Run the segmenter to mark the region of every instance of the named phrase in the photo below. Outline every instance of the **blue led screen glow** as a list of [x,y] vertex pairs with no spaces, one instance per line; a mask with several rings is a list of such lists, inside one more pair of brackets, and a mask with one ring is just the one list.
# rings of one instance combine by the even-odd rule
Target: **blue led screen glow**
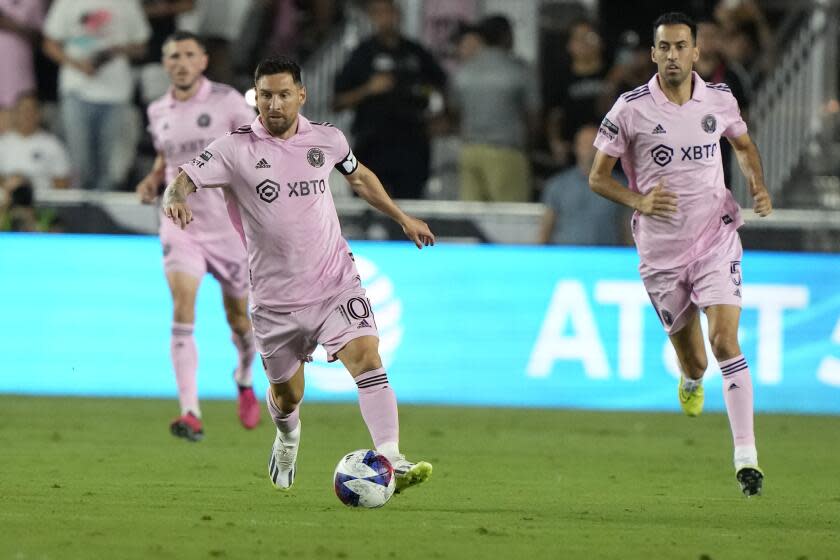
[[[633,249],[555,248],[511,246],[440,245],[419,251],[408,243],[353,242],[352,247],[380,328],[383,359],[400,401],[418,403],[654,410],[677,410],[676,387],[678,375],[674,355],[638,277],[637,258]],[[163,274],[159,241],[154,237],[2,234],[0,238],[0,289],[4,319],[0,341],[0,392],[19,394],[176,397],[176,389],[169,359],[171,304]],[[757,410],[840,414],[840,255],[746,252],[743,262],[743,303],[740,342],[753,374]],[[232,375],[236,355],[224,317],[219,286],[208,275],[198,294],[195,331],[199,355],[199,389],[201,398],[234,398]],[[354,401],[357,393],[350,377],[338,364],[327,365],[321,348],[307,369],[307,401]],[[724,410],[719,371],[707,345],[710,365],[706,378],[706,410]],[[257,359],[254,374],[258,391],[267,385]]]

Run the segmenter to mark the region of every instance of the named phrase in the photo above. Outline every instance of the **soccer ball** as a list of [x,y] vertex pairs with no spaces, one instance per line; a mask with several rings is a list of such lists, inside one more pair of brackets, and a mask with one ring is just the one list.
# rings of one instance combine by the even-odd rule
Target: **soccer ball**
[[394,493],[395,487],[394,470],[388,459],[375,451],[366,449],[361,449],[349,453],[342,457],[337,466],[334,475],[334,484],[335,492],[340,501],[350,507],[376,508],[385,505]]

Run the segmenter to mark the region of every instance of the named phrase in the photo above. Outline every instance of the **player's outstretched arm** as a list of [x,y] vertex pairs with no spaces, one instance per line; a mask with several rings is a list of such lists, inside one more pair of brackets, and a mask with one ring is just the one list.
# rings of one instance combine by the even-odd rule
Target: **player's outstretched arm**
[[669,218],[676,212],[677,195],[665,189],[664,180],[660,182],[644,195],[632,191],[622,185],[611,176],[617,159],[597,149],[595,158],[589,176],[589,184],[592,191],[612,201],[626,206],[638,211],[643,214],[661,218]]
[[739,166],[747,180],[754,203],[754,212],[763,218],[772,212],[772,203],[764,181],[761,159],[757,148],[747,133],[735,138],[727,138],[735,151]]
[[192,221],[192,213],[186,201],[188,195],[197,190],[196,186],[187,174],[181,171],[176,177],[171,184],[166,187],[163,196],[163,209],[166,216],[183,229]]
[[387,215],[400,224],[407,237],[420,249],[424,246],[434,245],[435,237],[426,223],[421,220],[412,217],[403,212],[387,193],[377,176],[369,169],[360,163],[355,171],[346,177],[355,192],[370,205]]

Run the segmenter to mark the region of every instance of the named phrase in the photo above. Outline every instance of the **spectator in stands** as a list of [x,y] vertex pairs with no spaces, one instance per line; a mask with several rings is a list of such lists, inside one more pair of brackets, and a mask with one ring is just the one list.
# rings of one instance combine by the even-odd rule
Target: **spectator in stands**
[[134,94],[134,82],[129,61],[143,57],[150,29],[138,0],[56,0],[49,10],[44,28],[44,49],[47,55],[60,66],[59,93],[64,133],[74,167],[80,173],[80,186],[85,189],[111,190],[123,185],[134,159],[139,126],[131,121],[133,108],[129,106]]
[[143,9],[150,25],[151,35],[146,47],[145,57],[139,62],[140,100],[143,105],[147,105],[165,93],[169,86],[168,77],[161,63],[160,56],[163,44],[169,36],[177,30],[178,26],[177,21],[179,16],[190,11],[195,8],[196,0],[143,0]]
[[435,91],[444,91],[447,76],[430,53],[420,45],[402,36],[399,27],[400,14],[394,0],[367,0],[367,10],[374,27],[374,35],[360,44],[351,54],[345,66],[336,78],[334,103],[337,110],[355,109],[355,118],[352,127],[355,143],[354,152],[380,179],[391,196],[395,198],[421,198],[429,175],[430,145],[427,123],[427,111],[430,98]]
[[11,107],[23,92],[35,90],[36,86],[34,67],[34,47],[38,44],[44,16],[44,8],[42,0],[31,0],[24,2],[17,0],[0,0],[0,72],[0,109]]
[[144,62],[151,63],[159,63],[162,47],[167,38],[177,30],[177,16],[195,9],[196,0],[143,0],[143,9],[148,19],[151,30],[151,36],[148,42]]
[[0,107],[0,141],[12,128],[12,112],[11,108]]
[[724,46],[721,37],[722,31],[718,23],[712,20],[698,22],[697,33],[697,44],[700,52],[700,56],[694,67],[697,72],[706,82],[717,83],[727,83],[737,101],[742,113],[746,112],[752,93],[750,76],[743,66],[735,60],[728,60],[724,55]]
[[200,36],[206,47],[209,59],[214,61],[206,73],[207,79],[227,84],[233,83],[234,77],[232,45],[238,41],[243,31],[244,24],[251,9],[252,0],[195,0],[195,5],[193,9],[178,16],[177,21],[178,29],[192,32]]
[[61,232],[60,224],[53,211],[36,208],[32,185],[24,180],[20,180],[11,191],[0,189],[0,231],[25,232]]
[[622,36],[615,62],[608,72],[606,79],[606,87],[598,103],[601,114],[606,114],[612,106],[619,95],[647,83],[654,65],[651,60],[650,45],[646,42],[642,42],[638,34],[632,31],[626,31]]
[[260,30],[253,36],[243,38],[246,48],[251,51],[251,58],[260,58],[277,53],[284,53],[303,63],[322,46],[341,37],[335,30],[344,20],[344,2],[337,0],[256,0],[249,18],[251,26]]
[[761,76],[771,69],[774,57],[773,36],[765,15],[756,0],[720,0],[714,11],[714,16],[721,27],[727,40],[723,43],[726,54],[731,62],[737,62],[756,76]]
[[619,206],[593,194],[589,188],[588,177],[596,152],[593,143],[597,135],[598,127],[591,125],[584,125],[575,133],[574,142],[575,166],[560,173],[549,179],[544,189],[542,201],[545,207],[539,235],[539,244],[599,245],[617,245],[625,243],[627,226]]
[[526,152],[532,141],[540,107],[539,90],[535,74],[527,64],[512,54],[513,32],[509,20],[503,16],[497,15],[485,18],[479,26],[482,44],[471,58],[467,59],[455,74],[451,90],[452,111],[459,119],[462,142],[459,165],[460,193],[461,200],[523,202],[531,200],[532,182],[530,165]]
[[473,57],[483,45],[483,41],[480,32],[479,26],[460,21],[452,37],[452,42],[454,43],[457,62],[462,64]]
[[600,122],[601,116],[599,100],[610,89],[606,78],[609,68],[604,56],[601,37],[593,24],[583,19],[571,24],[567,44],[567,52],[570,58],[568,67],[561,70],[560,89],[552,94],[552,98],[544,100],[548,108],[547,135],[551,151],[558,164],[565,165],[568,161],[571,143],[576,132],[581,126]]
[[0,139],[0,175],[7,190],[13,190],[13,186],[25,181],[31,185],[36,194],[55,188],[67,188],[70,183],[70,165],[66,150],[58,138],[40,128],[40,114],[38,100],[33,92],[21,96],[15,106],[13,116],[14,129]]

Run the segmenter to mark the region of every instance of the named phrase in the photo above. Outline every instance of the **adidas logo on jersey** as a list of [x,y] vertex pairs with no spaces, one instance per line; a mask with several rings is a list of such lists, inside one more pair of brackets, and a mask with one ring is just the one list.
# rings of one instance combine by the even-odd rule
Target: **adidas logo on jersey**
[[255,168],[258,169],[270,168],[271,167],[269,163],[263,158],[256,164]]
[[661,124],[657,124],[655,128],[653,129],[652,134],[665,134],[666,130],[663,128]]
[[364,319],[362,319],[359,323],[357,327],[358,329],[365,328],[369,328],[372,326]]

